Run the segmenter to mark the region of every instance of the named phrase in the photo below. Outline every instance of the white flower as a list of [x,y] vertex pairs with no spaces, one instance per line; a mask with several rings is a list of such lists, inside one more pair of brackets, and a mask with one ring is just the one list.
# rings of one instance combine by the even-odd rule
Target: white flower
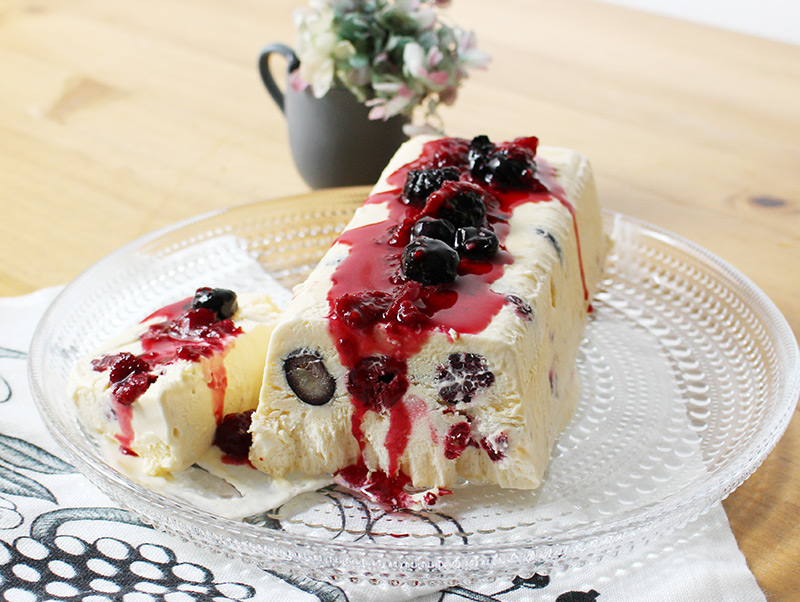
[[330,7],[321,2],[311,1],[312,10],[298,10],[295,14],[295,18],[298,25],[298,33],[297,54],[300,61],[299,77],[311,85],[314,95],[319,99],[329,91],[334,79],[334,52],[339,42],[337,36],[333,31],[334,12]]
[[489,55],[477,48],[477,42],[474,32],[470,31],[466,31],[456,28],[454,32],[458,42],[458,57],[468,66],[479,68],[483,68],[487,66],[490,59]]
[[425,58],[425,51],[420,45],[415,42],[408,42],[403,49],[403,71],[408,75],[415,78],[425,77],[426,71],[423,65]]
[[449,5],[451,0],[309,0],[309,7],[295,11],[294,17],[298,32],[296,51],[301,66],[290,75],[290,85],[297,90],[310,86],[315,97],[323,97],[334,85],[344,86],[369,107],[369,119],[386,119],[399,114],[410,116],[416,107],[425,106],[425,117],[440,120],[435,110],[441,104],[451,104],[455,101],[458,89],[468,74],[468,68],[485,67],[489,60],[488,55],[478,49],[474,33],[448,24],[439,19],[438,10]]

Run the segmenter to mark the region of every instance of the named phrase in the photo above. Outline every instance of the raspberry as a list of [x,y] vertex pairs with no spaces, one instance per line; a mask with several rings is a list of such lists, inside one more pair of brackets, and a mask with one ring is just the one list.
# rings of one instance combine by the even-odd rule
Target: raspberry
[[347,379],[347,389],[353,397],[371,409],[377,411],[389,408],[402,399],[408,387],[408,381],[406,377],[407,367],[405,361],[385,356],[371,356],[360,360],[349,373]]
[[387,293],[379,291],[367,291],[362,293],[346,294],[336,299],[334,303],[334,312],[347,327],[354,329],[365,329],[382,320],[392,303],[392,297]]
[[144,394],[149,387],[157,378],[155,375],[143,373],[136,373],[129,376],[124,380],[118,383],[113,389],[111,395],[112,399],[125,406],[130,405],[136,401],[140,396]]
[[126,351],[116,355],[117,358],[110,367],[109,379],[112,384],[116,384],[121,382],[133,374],[145,373],[149,372],[150,368],[146,361]]
[[501,433],[493,438],[485,437],[481,439],[480,444],[481,448],[486,452],[490,459],[494,462],[502,460],[505,456],[509,446],[507,434]]
[[111,398],[122,405],[131,405],[142,395],[158,377],[150,373],[150,366],[144,359],[127,352],[117,354],[104,356],[92,362],[93,368],[98,371],[109,369],[109,381],[112,386]]
[[226,415],[217,427],[213,443],[229,456],[236,459],[243,459],[247,458],[252,442],[252,436],[249,432],[253,411],[252,409],[241,413],[231,413]]
[[447,459],[455,459],[459,457],[467,446],[470,440],[471,430],[471,425],[467,422],[461,422],[451,426],[448,431],[445,437],[444,449],[444,454]]

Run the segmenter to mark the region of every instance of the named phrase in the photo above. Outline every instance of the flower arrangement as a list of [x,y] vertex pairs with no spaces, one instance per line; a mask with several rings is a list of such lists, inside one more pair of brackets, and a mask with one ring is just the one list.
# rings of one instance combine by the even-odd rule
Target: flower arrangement
[[440,104],[450,105],[455,101],[459,87],[468,74],[467,68],[484,68],[489,59],[487,54],[478,49],[474,33],[445,23],[440,18],[438,9],[446,7],[451,0],[310,0],[310,7],[297,10],[294,15],[298,33],[296,51],[301,65],[290,75],[290,84],[298,91],[310,86],[315,96],[321,99],[334,85],[343,85],[360,101],[370,107],[369,119],[388,119],[396,115],[410,116],[416,107],[425,105],[427,126],[416,130],[437,130],[428,121],[435,118],[441,131],[441,119],[436,111]]

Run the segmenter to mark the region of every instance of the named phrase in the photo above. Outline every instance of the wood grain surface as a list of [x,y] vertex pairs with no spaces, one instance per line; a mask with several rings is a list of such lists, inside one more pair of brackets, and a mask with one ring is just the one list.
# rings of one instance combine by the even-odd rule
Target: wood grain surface
[[[4,0],[0,5],[0,254],[0,295],[16,295],[69,281],[92,263],[131,239],[184,218],[218,208],[307,191],[291,162],[283,118],[264,91],[255,66],[260,47],[271,41],[294,42],[291,10],[305,4],[299,0],[137,0]],[[798,335],[800,325],[800,48],[588,1],[456,0],[448,12],[455,22],[476,30],[481,46],[494,57],[489,69],[475,73],[463,88],[457,103],[443,112],[448,134],[471,136],[482,132],[498,139],[534,134],[546,144],[577,148],[592,158],[602,205],[661,225],[715,252],[743,271],[774,300]],[[771,600],[797,600],[800,592],[800,423],[796,415],[787,433],[762,467],[724,503],[733,529],[753,572]]]

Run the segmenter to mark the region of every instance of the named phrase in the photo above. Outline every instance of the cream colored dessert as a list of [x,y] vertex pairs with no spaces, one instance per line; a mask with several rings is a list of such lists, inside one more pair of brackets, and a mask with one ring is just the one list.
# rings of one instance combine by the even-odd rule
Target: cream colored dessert
[[136,457],[138,469],[150,475],[165,475],[183,470],[195,463],[211,447],[218,426],[225,416],[252,410],[257,403],[268,341],[280,310],[266,295],[240,295],[235,313],[226,320],[209,310],[191,311],[192,298],[164,308],[77,363],[70,376],[69,389],[84,424],[101,435],[124,454]]
[[[295,295],[277,323],[270,343],[259,404],[252,421],[251,463],[272,476],[297,471],[309,474],[337,473],[340,482],[365,490],[395,506],[404,506],[402,486],[448,487],[460,477],[512,488],[536,488],[541,484],[554,441],[574,413],[579,395],[576,356],[592,298],[601,275],[605,245],[590,165],[586,158],[568,149],[537,147],[535,138],[494,145],[482,136],[472,141],[419,138],[406,142],[391,161],[371,195]],[[411,227],[422,217],[442,220],[455,223],[456,237],[446,236],[448,250]],[[486,216],[465,200],[464,196],[482,199]],[[414,181],[406,186],[407,172]]]

